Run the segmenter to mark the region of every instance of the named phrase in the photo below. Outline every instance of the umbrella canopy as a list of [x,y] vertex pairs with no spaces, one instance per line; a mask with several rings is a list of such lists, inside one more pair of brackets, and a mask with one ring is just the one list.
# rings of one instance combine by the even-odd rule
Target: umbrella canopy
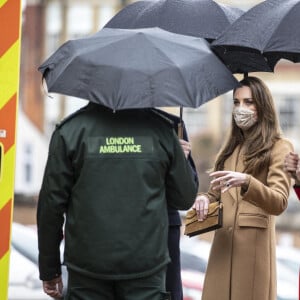
[[59,93],[86,99],[106,106],[114,110],[122,109],[167,106],[198,107],[202,104],[238,86],[238,82],[231,73],[210,49],[207,42],[203,39],[180,35],[168,32],[158,28],[153,28],[134,30],[104,28],[96,34],[86,38],[68,41],[63,45],[38,68],[46,81],[49,92]]
[[233,22],[244,12],[240,9],[218,3],[212,0],[159,0],[157,1],[137,1],[127,6],[112,18],[105,26],[111,28],[120,28],[131,29],[138,28],[159,27],[165,30],[175,33],[199,37],[204,38],[210,41],[215,39]]
[[300,0],[266,0],[253,7],[245,13],[224,31],[212,44],[213,49],[229,68],[235,73],[240,73],[260,71],[274,71],[275,64],[282,58],[296,62],[300,62]]

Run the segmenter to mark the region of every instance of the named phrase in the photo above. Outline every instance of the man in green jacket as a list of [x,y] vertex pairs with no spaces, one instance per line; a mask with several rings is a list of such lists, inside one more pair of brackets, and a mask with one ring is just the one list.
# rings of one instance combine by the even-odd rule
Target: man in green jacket
[[40,278],[43,282],[44,291],[51,297],[61,297],[62,285],[61,275],[60,244],[64,236],[65,243],[64,263],[67,267],[69,276],[66,300],[82,299],[87,300],[161,300],[168,299],[164,284],[167,264],[170,262],[167,244],[168,226],[167,205],[176,209],[185,210],[190,208],[194,202],[197,191],[197,186],[190,166],[185,157],[171,122],[164,119],[149,109],[126,110],[114,112],[107,108],[90,102],[88,105],[72,115],[58,125],[51,138],[48,158],[38,203],[37,217],[39,248],[39,260]]

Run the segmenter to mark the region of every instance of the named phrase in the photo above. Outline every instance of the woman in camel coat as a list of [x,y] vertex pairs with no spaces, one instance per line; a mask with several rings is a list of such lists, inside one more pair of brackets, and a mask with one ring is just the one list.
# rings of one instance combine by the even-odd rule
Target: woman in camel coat
[[290,186],[290,178],[283,168],[283,162],[286,154],[293,150],[291,143],[281,137],[273,101],[270,92],[262,81],[254,77],[248,77],[241,81],[242,87],[237,88],[234,92],[234,104],[231,133],[216,159],[214,170],[210,175],[213,179],[208,193],[201,193],[197,196],[194,207],[197,211],[199,222],[206,217],[209,202],[221,200],[224,208],[223,215],[223,228],[216,230],[210,254],[205,280],[202,300],[276,300],[276,257],[275,216],[280,214],[286,209]]

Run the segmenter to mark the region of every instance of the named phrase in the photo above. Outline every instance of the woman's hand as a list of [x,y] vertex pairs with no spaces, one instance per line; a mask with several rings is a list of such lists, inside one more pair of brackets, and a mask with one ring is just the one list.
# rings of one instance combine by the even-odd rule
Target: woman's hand
[[286,155],[284,162],[284,170],[289,173],[291,177],[295,179],[296,181],[300,181],[300,163],[298,154],[294,153],[295,152],[290,152],[290,153]]
[[191,149],[191,144],[188,142],[182,139],[179,139],[180,144],[182,148],[186,158],[188,158],[189,153],[190,155]]
[[194,203],[193,207],[196,211],[198,220],[201,221],[202,221],[205,219],[206,219],[208,213],[209,201],[208,197],[204,195],[198,195]]
[[248,189],[249,181],[249,177],[250,176],[245,173],[236,172],[230,171],[218,171],[210,173],[210,177],[211,177],[215,178],[211,181],[213,191],[214,190],[219,190],[223,193],[233,187],[240,187],[246,190]]

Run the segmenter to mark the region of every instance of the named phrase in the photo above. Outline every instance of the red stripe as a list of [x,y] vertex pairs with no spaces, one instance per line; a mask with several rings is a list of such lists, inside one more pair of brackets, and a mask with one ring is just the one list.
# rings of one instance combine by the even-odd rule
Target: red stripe
[[1,227],[0,234],[0,242],[1,240],[0,247],[0,259],[8,252],[10,243],[10,232],[11,218],[12,210],[11,212],[12,207],[12,203],[11,198],[1,210],[0,208],[0,229]]
[[6,132],[6,137],[1,137],[0,135],[0,142],[3,144],[4,148],[4,153],[6,153],[15,142],[15,138],[16,118],[16,112],[17,96],[16,94],[12,96],[12,97],[4,106],[0,111],[0,130],[5,130]]
[[0,47],[0,57],[18,40],[19,36],[20,14],[20,0],[8,0],[0,9],[0,26],[1,30]]

